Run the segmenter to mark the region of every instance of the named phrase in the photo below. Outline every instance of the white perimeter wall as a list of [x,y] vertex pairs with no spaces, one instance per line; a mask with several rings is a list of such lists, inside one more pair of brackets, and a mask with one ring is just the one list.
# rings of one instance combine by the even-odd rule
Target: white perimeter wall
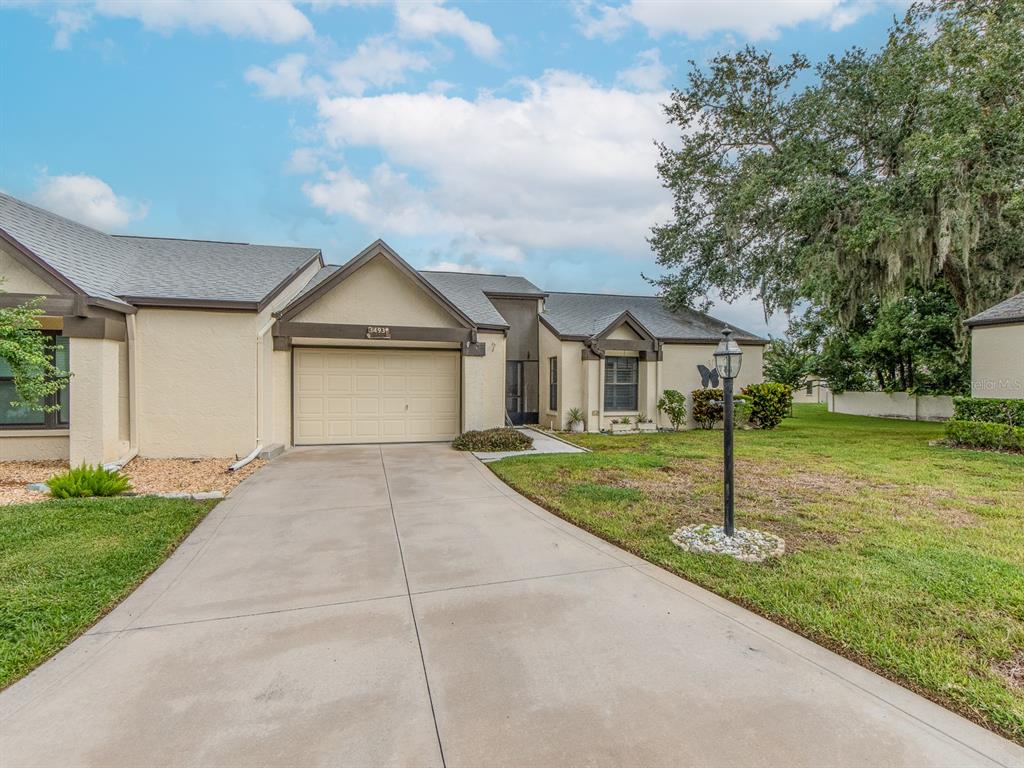
[[910,395],[906,393],[866,392],[832,393],[829,397],[828,410],[832,412],[853,415],[924,421],[942,421],[953,417],[953,398],[948,396]]

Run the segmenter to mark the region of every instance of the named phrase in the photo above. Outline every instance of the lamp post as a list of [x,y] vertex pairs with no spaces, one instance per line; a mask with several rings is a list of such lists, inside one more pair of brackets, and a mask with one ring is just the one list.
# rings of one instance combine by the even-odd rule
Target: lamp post
[[723,381],[724,407],[724,529],[726,536],[732,537],[734,532],[733,429],[734,410],[733,397],[733,381],[741,369],[742,353],[737,343],[731,339],[732,330],[727,327],[722,330],[723,339],[719,344],[714,354],[716,368]]

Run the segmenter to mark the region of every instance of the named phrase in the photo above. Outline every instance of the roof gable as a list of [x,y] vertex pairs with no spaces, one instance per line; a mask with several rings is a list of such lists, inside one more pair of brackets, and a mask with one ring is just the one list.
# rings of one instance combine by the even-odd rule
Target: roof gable
[[[281,320],[310,319],[315,313],[312,308],[331,293],[365,269],[374,269],[373,265],[384,263],[406,282],[395,287],[401,292],[403,284],[413,288],[446,318],[465,328],[475,328],[475,323],[442,293],[413,268],[382,240],[377,240],[346,264],[334,270],[316,282],[313,287],[300,293],[279,315]],[[386,320],[390,323],[401,324],[397,321]],[[415,293],[411,298],[417,298]]]
[[[628,308],[618,316],[601,331],[592,338],[599,339],[636,339],[650,341],[654,341],[655,337],[636,317]],[[627,333],[622,333],[623,329],[627,329]]]

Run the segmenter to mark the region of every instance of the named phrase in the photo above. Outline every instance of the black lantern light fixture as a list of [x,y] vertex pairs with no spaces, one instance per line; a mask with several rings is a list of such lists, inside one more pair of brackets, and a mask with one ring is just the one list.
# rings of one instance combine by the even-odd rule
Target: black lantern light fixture
[[734,536],[733,429],[734,414],[733,393],[733,381],[739,374],[742,362],[742,352],[738,344],[731,338],[732,330],[727,327],[722,330],[723,339],[719,344],[714,354],[716,368],[723,382],[724,405],[723,423],[724,429],[724,531],[727,536]]

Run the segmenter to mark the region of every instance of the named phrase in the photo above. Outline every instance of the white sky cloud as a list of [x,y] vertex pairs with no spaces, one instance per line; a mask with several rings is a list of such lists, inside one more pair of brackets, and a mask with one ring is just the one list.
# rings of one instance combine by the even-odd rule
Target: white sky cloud
[[613,39],[634,23],[642,25],[653,38],[673,33],[698,39],[714,32],[733,31],[753,40],[774,38],[784,28],[808,21],[825,22],[834,30],[853,22],[873,8],[871,0],[689,0],[685,3],[669,2],[662,0],[631,0],[619,5],[584,2],[577,4],[577,12],[584,35],[591,38]]
[[404,49],[386,38],[378,37],[363,41],[350,57],[330,65],[329,70],[333,80],[341,91],[361,96],[369,87],[388,87],[404,83],[407,72],[417,72],[429,69],[431,65],[429,60],[421,54]]
[[117,195],[107,183],[96,177],[83,174],[49,176],[44,174],[40,179],[33,198],[39,205],[74,220],[104,231],[116,230],[124,227],[132,221],[146,217],[148,206]]
[[487,59],[492,59],[500,53],[501,44],[489,26],[481,22],[470,20],[462,10],[444,6],[441,0],[423,0],[419,2],[397,2],[395,8],[397,25],[399,34],[405,37],[417,39],[427,39],[445,35],[453,36],[461,39],[475,55]]
[[329,169],[303,187],[308,199],[324,211],[353,217],[379,231],[413,235],[446,235],[476,238],[493,256],[504,252],[507,258],[531,249],[596,248],[647,257],[646,239],[650,226],[670,215],[670,201],[653,171],[658,155],[653,139],[671,140],[672,132],[666,125],[660,107],[668,95],[602,87],[578,75],[553,71],[536,80],[519,81],[521,98],[500,98],[484,93],[473,100],[437,93],[400,93],[361,98],[349,97],[322,98],[319,102],[320,130],[329,148],[367,147],[380,151],[384,160],[364,175],[344,166]]
[[234,37],[243,37],[275,43],[289,43],[313,36],[313,26],[307,17],[289,0],[241,0],[234,2],[227,0],[100,0],[92,2],[79,2],[68,0],[58,5],[49,22],[56,28],[54,44],[56,48],[68,48],[74,34],[87,27],[94,16],[136,19],[148,30],[167,34],[183,27],[194,32],[218,31]]
[[638,53],[635,65],[617,73],[616,82],[622,85],[629,86],[642,91],[657,91],[664,90],[666,84],[665,82],[671,73],[671,69],[660,61],[660,52],[656,47]]

